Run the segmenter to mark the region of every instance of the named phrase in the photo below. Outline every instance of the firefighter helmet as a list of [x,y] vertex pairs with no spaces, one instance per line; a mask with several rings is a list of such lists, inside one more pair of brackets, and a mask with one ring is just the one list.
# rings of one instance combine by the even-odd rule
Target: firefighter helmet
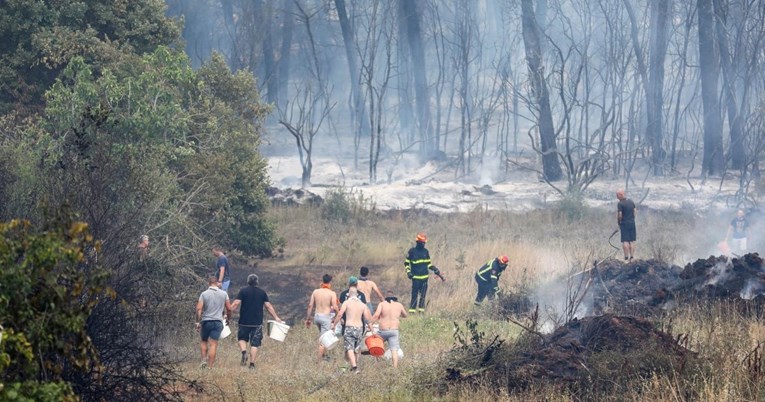
[[425,233],[418,233],[416,236],[416,242],[420,242],[425,243],[427,242],[427,237]]

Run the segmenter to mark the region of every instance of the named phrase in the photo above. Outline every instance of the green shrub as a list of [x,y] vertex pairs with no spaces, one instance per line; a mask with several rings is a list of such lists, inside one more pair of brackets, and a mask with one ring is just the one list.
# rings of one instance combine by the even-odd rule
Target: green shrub
[[367,198],[360,192],[356,194],[346,191],[342,186],[328,191],[325,195],[324,202],[321,207],[321,214],[322,218],[328,221],[346,224],[353,223],[359,225],[363,225],[370,224],[374,220],[376,207],[374,203],[371,199]]

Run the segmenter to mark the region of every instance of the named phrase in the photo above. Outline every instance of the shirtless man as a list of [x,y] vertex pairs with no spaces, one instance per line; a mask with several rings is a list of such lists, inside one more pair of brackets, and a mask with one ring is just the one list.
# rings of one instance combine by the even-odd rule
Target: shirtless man
[[[319,328],[320,336],[331,329],[332,318],[331,313],[337,311],[338,307],[337,302],[337,296],[335,292],[331,290],[331,284],[332,276],[326,273],[322,279],[322,283],[319,289],[314,290],[311,295],[307,309],[305,325],[311,327],[311,313],[315,311],[313,318],[313,323]],[[319,361],[325,357],[326,349],[320,343],[318,350]]]
[[370,313],[374,311],[371,301],[372,291],[378,296],[380,301],[384,301],[384,298],[376,283],[368,279],[369,269],[363,265],[360,269],[360,275],[357,286],[359,292],[364,294],[366,301],[366,303],[370,311]]
[[388,344],[391,355],[394,368],[397,368],[399,355],[398,350],[400,349],[399,336],[399,319],[404,318],[408,316],[407,312],[403,305],[399,303],[391,291],[388,291],[384,302],[379,304],[372,320],[378,321],[380,328],[379,334]]
[[351,372],[355,373],[359,372],[357,365],[358,353],[363,338],[364,328],[363,320],[367,322],[367,330],[371,330],[369,323],[372,317],[366,305],[359,300],[358,291],[355,287],[351,287],[348,294],[348,298],[342,305],[332,324],[333,331],[345,313],[344,348],[351,366]]

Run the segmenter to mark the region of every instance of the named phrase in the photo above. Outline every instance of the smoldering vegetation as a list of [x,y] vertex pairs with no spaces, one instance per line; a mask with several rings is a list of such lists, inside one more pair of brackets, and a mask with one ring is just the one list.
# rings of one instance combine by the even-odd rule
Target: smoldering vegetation
[[[765,269],[762,258],[755,252],[738,257],[711,256],[680,267],[653,259],[624,262],[613,259],[593,263],[590,268],[549,282],[532,291],[502,295],[495,310],[498,319],[510,320],[523,328],[524,333],[518,340],[509,341],[477,331],[475,322],[468,320],[464,327],[455,324],[457,345],[440,360],[444,382],[440,388],[445,393],[456,387],[488,387],[501,392],[513,393],[549,386],[582,400],[625,392],[636,384],[660,376],[674,377],[683,400],[698,398],[698,378],[708,375],[709,361],[700,356],[688,333],[679,332],[672,324],[677,310],[697,309],[703,311],[724,304],[726,313],[757,320],[763,318],[765,303]],[[741,364],[754,376],[759,376],[759,344]],[[566,299],[561,306],[553,301],[555,294]]]

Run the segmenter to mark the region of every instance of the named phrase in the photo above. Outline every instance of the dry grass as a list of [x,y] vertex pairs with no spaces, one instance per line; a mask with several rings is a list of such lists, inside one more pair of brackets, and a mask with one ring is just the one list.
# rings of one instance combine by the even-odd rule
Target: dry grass
[[[404,303],[408,302],[409,282],[403,273],[403,258],[417,232],[424,231],[429,235],[428,247],[434,262],[447,276],[447,282],[430,280],[428,314],[403,320],[402,345],[406,355],[399,370],[393,370],[388,362],[363,356],[360,365],[363,373],[356,375],[340,373],[344,362],[339,349],[333,350],[334,361],[319,363],[316,358],[317,334],[315,329],[293,327],[284,343],[265,339],[254,372],[238,367],[239,352],[233,339],[224,340],[220,351],[218,368],[208,370],[197,369],[196,333],[189,331],[181,342],[189,345],[186,356],[194,356],[183,367],[185,374],[204,383],[205,393],[187,395],[193,401],[231,400],[235,401],[326,400],[404,401],[408,400],[479,401],[568,401],[577,399],[556,388],[556,384],[515,394],[485,388],[452,388],[445,394],[436,394],[427,384],[441,382],[443,368],[434,366],[442,352],[453,346],[453,322],[462,323],[469,317],[478,318],[480,330],[507,340],[514,340],[521,330],[513,324],[489,320],[488,305],[475,310],[472,304],[476,289],[473,274],[480,265],[499,254],[510,255],[510,266],[500,281],[504,289],[534,286],[593,260],[615,254],[607,239],[615,227],[613,211],[582,209],[580,219],[569,219],[565,211],[550,210],[518,214],[478,209],[466,214],[437,216],[424,213],[406,218],[403,214],[391,214],[387,217],[351,216],[349,222],[326,222],[319,208],[274,208],[271,213],[287,243],[284,257],[263,263],[276,269],[280,266],[333,266],[345,275],[363,265],[374,266],[373,276],[384,290],[394,289]],[[711,400],[763,400],[763,374],[746,364],[747,357],[765,337],[765,320],[734,314],[723,305],[711,309],[686,308],[673,314],[671,324],[673,333],[689,334],[689,346],[705,360],[707,366],[692,380],[693,392],[688,392],[688,380],[660,376],[635,382],[629,393],[597,397],[602,400],[658,401]],[[703,223],[695,224],[691,217],[677,213],[653,213],[639,220],[639,237],[639,258],[661,257],[669,261],[695,252],[696,241],[675,235],[677,228],[686,233],[701,230]]]

